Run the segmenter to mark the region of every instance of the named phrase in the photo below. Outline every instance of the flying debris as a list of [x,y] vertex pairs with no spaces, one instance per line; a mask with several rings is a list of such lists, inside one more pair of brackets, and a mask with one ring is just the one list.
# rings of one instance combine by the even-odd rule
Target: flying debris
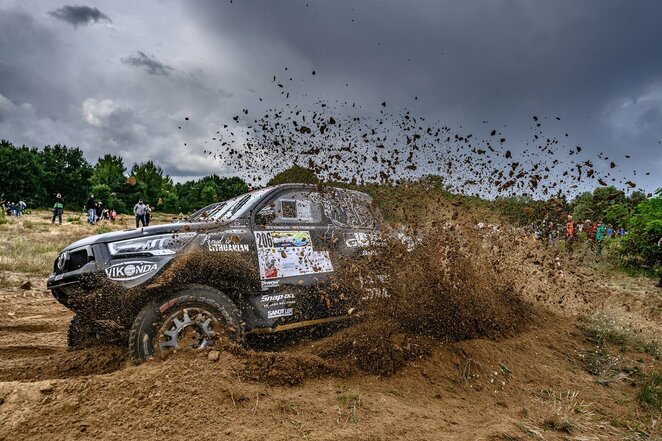
[[[217,149],[213,155],[228,168],[244,171],[246,176],[253,176],[255,186],[263,185],[268,177],[293,165],[309,168],[324,180],[361,184],[370,182],[391,183],[428,176],[441,176],[449,191],[467,194],[500,195],[533,194],[544,195],[581,188],[584,181],[588,187],[596,180],[604,186],[616,176],[631,189],[635,186],[616,170],[616,163],[609,164],[613,175],[595,168],[591,160],[582,156],[582,147],[575,145],[566,145],[556,136],[545,133],[541,123],[549,118],[534,115],[531,139],[520,147],[514,145],[506,151],[507,130],[490,129],[489,136],[482,139],[462,127],[453,128],[438,121],[430,121],[408,109],[395,110],[382,100],[378,116],[368,117],[360,104],[348,101],[319,99],[303,107],[292,102],[269,108],[262,107],[258,110],[243,108],[228,121],[221,121],[212,140]],[[288,82],[279,81],[274,74],[271,84],[285,99],[294,96]],[[205,155],[211,154],[210,147],[205,147]],[[518,160],[512,161],[515,153]],[[606,160],[602,154],[598,158]]]

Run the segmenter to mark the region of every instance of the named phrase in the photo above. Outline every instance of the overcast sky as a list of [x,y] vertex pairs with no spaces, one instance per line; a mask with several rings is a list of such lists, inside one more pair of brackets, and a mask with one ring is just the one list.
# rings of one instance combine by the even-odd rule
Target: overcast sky
[[581,145],[588,158],[604,152],[628,173],[638,170],[636,182],[650,192],[662,184],[662,1],[532,1],[439,1],[354,1],[176,1],[172,0],[59,2],[51,0],[0,0],[0,138],[32,146],[60,143],[81,147],[92,164],[107,151],[122,155],[127,165],[152,158],[174,178],[233,173],[226,165],[210,160],[201,150],[220,125],[244,109],[257,112],[262,108],[283,106],[285,98],[271,81],[275,74],[287,82],[293,100],[302,108],[318,99],[356,101],[365,113],[376,112],[385,100],[393,113],[405,107],[422,116],[471,131],[497,127],[507,135],[509,147],[516,151],[531,137],[531,115],[562,119],[548,128],[555,135],[568,133],[567,143]]

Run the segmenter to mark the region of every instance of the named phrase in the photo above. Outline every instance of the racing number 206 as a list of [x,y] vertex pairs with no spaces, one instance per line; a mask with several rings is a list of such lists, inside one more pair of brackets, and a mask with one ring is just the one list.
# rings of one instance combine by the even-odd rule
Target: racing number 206
[[258,248],[272,248],[273,246],[273,242],[271,234],[271,232],[256,232],[255,235],[256,235],[257,245]]

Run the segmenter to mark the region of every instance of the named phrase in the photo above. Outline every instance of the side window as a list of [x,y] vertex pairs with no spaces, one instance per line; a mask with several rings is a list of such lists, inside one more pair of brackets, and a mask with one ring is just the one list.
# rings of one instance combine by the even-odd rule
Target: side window
[[260,225],[276,225],[299,224],[321,224],[323,219],[322,211],[319,204],[310,199],[311,191],[297,190],[299,191],[288,191],[279,195],[273,200],[268,203],[255,215],[256,223]]
[[312,193],[311,199],[321,204],[323,212],[333,225],[337,226],[357,228],[374,228],[378,225],[379,214],[376,208],[372,207],[371,199],[368,196],[361,193],[339,189],[332,189],[321,193]]

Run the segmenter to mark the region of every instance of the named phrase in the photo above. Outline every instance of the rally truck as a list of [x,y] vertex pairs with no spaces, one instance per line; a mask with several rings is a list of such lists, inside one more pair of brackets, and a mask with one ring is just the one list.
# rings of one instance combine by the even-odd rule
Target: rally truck
[[202,208],[183,221],[91,236],[68,245],[57,257],[47,285],[56,299],[75,313],[69,327],[68,340],[70,348],[97,343],[128,343],[130,355],[136,363],[181,348],[205,348],[223,338],[241,342],[245,335],[276,332],[320,324],[347,318],[359,307],[356,298],[343,294],[342,284],[333,279],[342,263],[370,254],[372,246],[379,238],[382,219],[369,194],[346,189],[299,184],[285,184],[257,190]]

